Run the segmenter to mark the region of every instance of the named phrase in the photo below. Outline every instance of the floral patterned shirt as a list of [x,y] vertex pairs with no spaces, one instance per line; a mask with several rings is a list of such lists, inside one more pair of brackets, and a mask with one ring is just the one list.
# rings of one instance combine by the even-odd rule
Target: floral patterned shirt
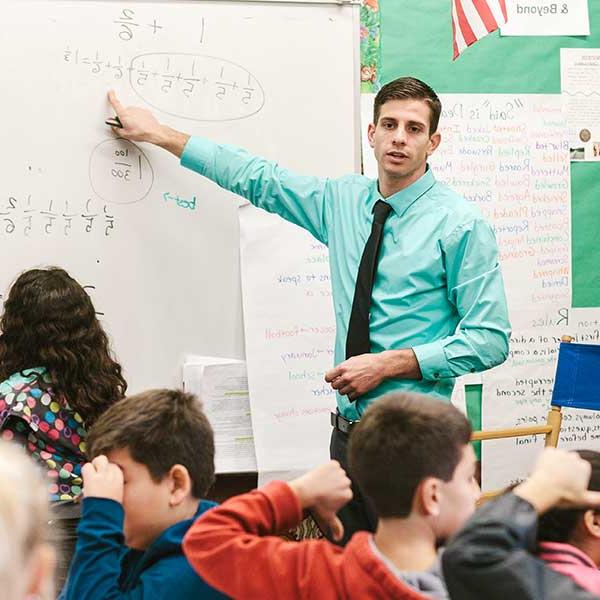
[[0,384],[0,434],[3,439],[13,440],[23,445],[28,453],[47,472],[49,497],[51,501],[72,500],[82,492],[81,468],[85,462],[85,430],[82,417],[62,399],[57,398],[52,389],[49,373],[42,366],[17,372]]

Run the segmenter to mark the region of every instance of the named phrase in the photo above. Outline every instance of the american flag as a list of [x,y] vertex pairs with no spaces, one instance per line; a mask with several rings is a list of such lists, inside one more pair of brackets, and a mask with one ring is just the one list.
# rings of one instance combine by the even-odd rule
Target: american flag
[[452,0],[453,49],[453,59],[457,58],[466,48],[506,23],[507,13],[505,0]]

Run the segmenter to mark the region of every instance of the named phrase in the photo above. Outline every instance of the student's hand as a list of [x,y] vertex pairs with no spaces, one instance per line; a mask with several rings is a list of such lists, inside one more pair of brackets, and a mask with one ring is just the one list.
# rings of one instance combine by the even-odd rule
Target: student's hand
[[107,457],[103,455],[98,455],[91,463],[87,463],[83,466],[82,471],[84,489],[83,490],[84,497],[92,497],[110,499],[123,503],[123,487],[124,487],[122,470],[115,464],[109,462]]
[[177,156],[180,156],[190,136],[172,129],[160,123],[150,111],[144,108],[134,106],[126,107],[119,101],[114,90],[109,90],[108,99],[123,127],[112,127],[115,134],[122,138],[133,141],[149,142],[164,148]]
[[591,473],[591,466],[589,462],[583,459],[576,453],[554,448],[546,448],[540,456],[530,477],[514,489],[514,493],[532,504],[538,513],[542,513],[555,506],[562,508],[575,508],[600,507],[600,493],[587,490]]
[[336,515],[337,511],[352,499],[351,483],[345,472],[337,461],[333,460],[310,471],[298,478],[290,482],[290,486],[297,496],[303,509],[309,509],[319,523],[329,528],[335,541],[341,539],[343,535],[343,525]]
[[338,390],[341,395],[346,395],[351,401],[355,399],[380,385],[386,379],[391,378],[414,379],[421,379],[421,374],[418,362],[411,348],[402,350],[388,351],[358,355],[346,360],[327,372],[325,376],[325,381],[331,384],[332,388]]

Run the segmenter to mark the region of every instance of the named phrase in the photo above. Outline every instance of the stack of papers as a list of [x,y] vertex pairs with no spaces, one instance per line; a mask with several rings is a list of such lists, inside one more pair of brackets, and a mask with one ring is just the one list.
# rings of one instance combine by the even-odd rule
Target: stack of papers
[[215,468],[217,473],[257,472],[257,467],[250,409],[246,362],[240,360],[203,356],[186,356],[183,368],[184,391],[197,395],[202,403],[204,411],[211,423],[214,431],[216,452],[215,459]]

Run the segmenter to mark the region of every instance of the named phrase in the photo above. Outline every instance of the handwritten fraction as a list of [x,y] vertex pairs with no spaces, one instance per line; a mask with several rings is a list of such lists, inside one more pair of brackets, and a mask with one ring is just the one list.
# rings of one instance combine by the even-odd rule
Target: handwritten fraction
[[130,61],[124,55],[106,56],[100,50],[84,51],[78,47],[67,46],[63,52],[63,63],[87,71],[90,76],[103,77],[108,83],[128,79],[133,90],[149,105],[170,115],[197,121],[223,121],[243,119],[252,116],[261,110],[265,102],[264,90],[258,80],[245,68],[233,62],[217,57],[180,53],[150,53],[137,56]]
[[67,238],[77,233],[90,234],[98,234],[109,238],[115,229],[115,216],[112,210],[105,204],[89,198],[80,201],[35,197],[30,194],[14,194],[0,200],[0,237],[9,239],[48,236],[58,236]]
[[98,144],[92,152],[89,164],[89,176],[91,186],[95,194],[105,202],[120,204],[128,204],[140,201],[147,196],[151,189],[154,181],[154,172],[151,164],[142,150],[133,143],[127,140],[118,138],[106,140]]

